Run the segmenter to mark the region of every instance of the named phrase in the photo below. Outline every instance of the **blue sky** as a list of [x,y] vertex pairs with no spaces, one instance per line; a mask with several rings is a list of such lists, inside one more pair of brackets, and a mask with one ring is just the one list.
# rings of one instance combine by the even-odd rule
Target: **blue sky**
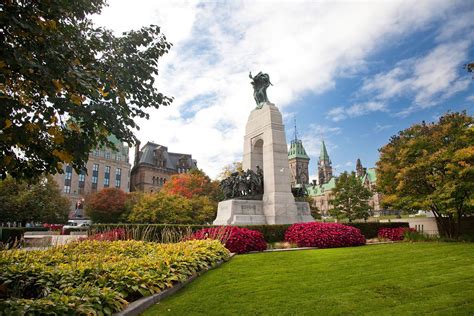
[[100,16],[93,17],[96,23],[119,32],[149,24],[158,24],[174,47],[162,60],[157,85],[163,93],[176,97],[172,106],[150,112],[150,121],[139,121],[141,128],[136,134],[142,142],[153,141],[167,146],[169,151],[191,153],[203,170],[214,178],[225,165],[242,159],[244,129],[247,118],[254,105],[248,72],[267,71],[273,84],[267,91],[270,101],[276,104],[283,114],[288,142],[294,137],[294,119],[296,119],[298,132],[310,157],[310,175],[315,175],[321,140],[325,139],[336,173],[354,169],[356,159],[360,158],[364,166],[373,168],[378,158],[378,148],[386,144],[391,136],[417,122],[435,120],[448,110],[456,111],[467,110],[472,116],[474,107],[474,81],[461,66],[474,58],[474,1],[343,1],[242,1],[220,2],[156,1],[135,0],[132,8],[127,1],[113,0]]

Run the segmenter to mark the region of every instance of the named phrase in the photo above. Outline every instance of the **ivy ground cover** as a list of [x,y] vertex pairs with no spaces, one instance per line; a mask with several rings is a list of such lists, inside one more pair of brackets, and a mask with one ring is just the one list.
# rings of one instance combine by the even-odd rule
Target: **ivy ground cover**
[[34,315],[41,314],[64,315],[104,315],[122,310],[130,301],[162,291],[177,282],[183,281],[195,273],[222,260],[227,260],[230,252],[217,240],[195,240],[172,244],[163,244],[139,241],[106,241],[88,240],[40,251],[31,251],[17,250],[0,252],[0,315]]
[[215,270],[210,271],[174,295],[154,306],[145,315],[351,315],[407,315],[471,315],[474,310],[474,243],[430,243],[400,243],[348,248],[340,248],[241,255],[235,257],[228,263]]

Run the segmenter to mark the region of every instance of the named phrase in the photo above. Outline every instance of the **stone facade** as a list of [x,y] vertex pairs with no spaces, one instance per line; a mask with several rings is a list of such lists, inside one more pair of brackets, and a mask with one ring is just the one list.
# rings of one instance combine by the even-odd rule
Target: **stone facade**
[[108,139],[113,142],[115,146],[118,150],[115,151],[109,148],[99,148],[91,152],[85,170],[77,174],[70,165],[64,165],[63,174],[57,174],[53,177],[62,190],[62,194],[71,199],[71,211],[75,212],[69,217],[83,217],[83,202],[86,195],[99,191],[104,188],[119,188],[125,192],[129,192],[130,182],[130,172],[131,166],[129,162],[129,148],[112,136]]
[[172,175],[181,173],[185,173],[194,168],[197,168],[197,163],[190,154],[173,153],[168,151],[168,147],[151,142],[147,142],[140,151],[140,143],[136,145],[134,164],[131,173],[131,191],[152,192],[159,191],[164,184],[169,180]]

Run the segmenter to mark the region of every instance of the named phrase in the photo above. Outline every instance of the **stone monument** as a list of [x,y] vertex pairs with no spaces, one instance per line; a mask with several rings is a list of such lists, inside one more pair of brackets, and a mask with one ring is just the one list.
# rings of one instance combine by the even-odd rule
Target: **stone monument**
[[281,114],[277,107],[268,100],[266,89],[271,85],[269,76],[260,72],[254,77],[250,74],[254,91],[254,96],[257,106],[250,114],[247,122],[244,140],[243,170],[249,170],[240,176],[244,182],[247,174],[263,174],[263,195],[259,195],[260,199],[256,200],[254,196],[246,196],[245,184],[241,189],[238,183],[234,184],[234,191],[242,192],[241,196],[234,194],[229,199],[219,203],[217,217],[213,224],[218,225],[284,224],[314,221],[310,213],[309,203],[305,202],[296,202],[291,191],[288,154],[285,132]]

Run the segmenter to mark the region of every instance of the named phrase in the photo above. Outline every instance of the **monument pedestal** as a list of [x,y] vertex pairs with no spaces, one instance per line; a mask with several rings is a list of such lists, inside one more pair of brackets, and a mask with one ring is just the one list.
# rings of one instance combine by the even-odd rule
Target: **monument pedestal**
[[253,225],[276,224],[288,224],[300,222],[309,222],[314,221],[311,215],[309,205],[307,202],[294,202],[296,206],[296,218],[294,218],[293,214],[283,214],[279,216],[269,217],[265,216],[263,209],[264,201],[231,199],[219,203],[218,208],[217,218],[214,220],[213,225]]
[[[288,151],[284,127],[281,113],[275,105],[267,102],[260,108],[252,111],[247,122],[244,140],[243,170],[251,169],[257,173],[257,166],[263,169],[264,185],[264,192],[262,201],[242,200],[228,200],[219,203],[217,217],[213,224],[219,225],[274,224],[290,224],[300,222],[314,221],[310,214],[308,202],[296,202],[291,191]],[[253,213],[248,213],[250,208]]]

